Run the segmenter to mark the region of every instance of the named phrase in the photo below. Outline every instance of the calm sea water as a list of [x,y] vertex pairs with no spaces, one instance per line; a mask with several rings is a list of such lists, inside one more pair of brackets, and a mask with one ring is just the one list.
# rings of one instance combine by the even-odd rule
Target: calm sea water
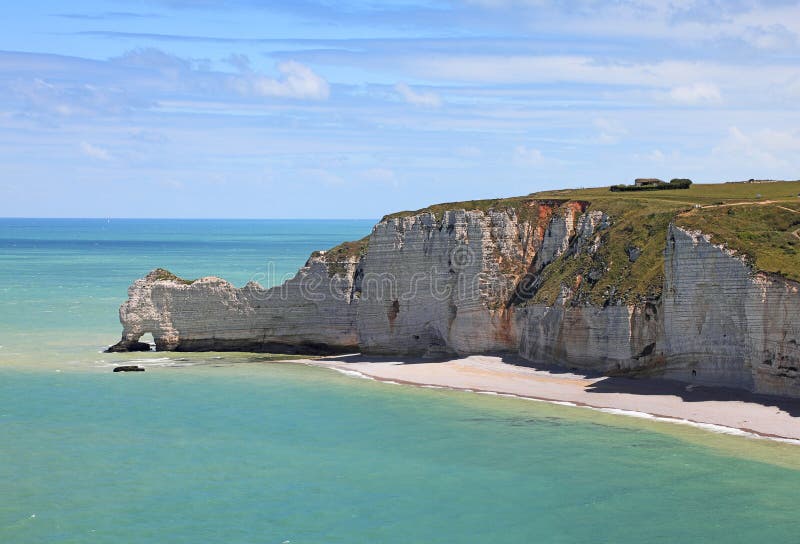
[[0,219],[0,362],[52,362],[53,354],[60,363],[85,362],[87,356],[112,343],[121,332],[117,310],[126,297],[128,285],[154,268],[163,267],[187,279],[216,274],[240,287],[253,278],[269,288],[292,276],[314,250],[329,248],[345,240],[358,239],[370,233],[373,220],[348,221],[154,220],[122,220]]
[[[696,429],[514,399],[406,387],[355,379],[322,369],[268,362],[266,356],[239,354],[101,354],[99,349],[117,340],[120,330],[116,313],[130,281],[161,265],[184,277],[218,274],[240,285],[254,277],[269,285],[303,264],[310,251],[368,234],[370,221],[124,221],[0,220],[0,543],[67,542],[340,543],[363,542],[790,542],[797,541],[796,507],[800,484],[800,448],[784,444],[712,434]],[[109,366],[131,361],[151,365],[146,373],[114,375]]]

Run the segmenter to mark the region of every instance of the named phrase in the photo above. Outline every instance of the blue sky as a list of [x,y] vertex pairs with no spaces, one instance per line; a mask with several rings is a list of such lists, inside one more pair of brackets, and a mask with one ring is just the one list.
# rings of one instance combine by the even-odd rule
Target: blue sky
[[0,216],[149,217],[366,218],[443,201],[518,195],[551,188],[598,186],[631,181],[635,177],[689,177],[699,182],[761,178],[800,179],[800,5],[795,1],[739,0],[602,0],[326,1],[187,0],[33,1],[4,6],[0,45]]

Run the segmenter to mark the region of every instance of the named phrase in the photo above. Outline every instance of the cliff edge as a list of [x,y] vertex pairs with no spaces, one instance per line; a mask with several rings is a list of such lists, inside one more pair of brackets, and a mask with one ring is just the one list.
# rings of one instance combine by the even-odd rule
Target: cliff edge
[[800,226],[800,182],[783,182],[755,188],[737,184],[697,185],[679,195],[609,193],[607,189],[548,192],[507,199],[453,203],[383,217],[367,239],[314,253],[293,279],[268,290],[253,282],[239,289],[218,277],[187,281],[159,268],[133,284],[119,312],[124,334],[112,351],[141,350],[140,336],[152,332],[158,350],[191,351],[249,351],[320,354],[351,352],[438,357],[450,354],[517,353],[530,361],[589,369],[614,374],[663,376],[703,384],[735,387],[768,394],[800,396],[800,320],[798,233]]

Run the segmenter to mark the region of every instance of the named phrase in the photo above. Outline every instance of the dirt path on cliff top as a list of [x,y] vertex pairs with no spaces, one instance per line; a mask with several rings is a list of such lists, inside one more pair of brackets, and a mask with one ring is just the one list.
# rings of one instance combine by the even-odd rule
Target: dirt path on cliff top
[[775,204],[777,208],[797,214],[800,214],[800,211],[779,205],[777,203],[784,203],[797,202],[793,200],[766,200],[762,201],[746,201],[728,202],[719,204],[705,205],[700,205],[694,204],[692,209],[682,212],[677,215],[682,216],[695,212],[697,210],[702,210],[727,207],[742,206],[761,206]]
[[754,205],[752,206],[761,205],[776,204],[776,207],[796,214],[800,214],[800,211],[783,206],[777,205],[777,203],[786,202],[796,202],[793,200],[766,200],[764,201],[744,201],[711,205],[700,206],[700,209],[704,209],[735,206]]
[[[776,204],[776,208],[777,208],[796,214],[800,214],[800,211],[783,206],[777,204],[779,202],[795,202],[788,200],[765,200],[767,201],[753,202],[749,201],[702,206],[699,208],[698,207],[678,215],[684,215],[690,213],[695,209],[707,209],[712,208],[727,207],[748,205],[761,205]],[[800,239],[800,228],[790,232],[795,238]]]
[[706,209],[724,207],[738,206],[747,205],[765,205],[772,204],[778,202],[782,202],[784,201],[767,200],[763,201],[759,201],[755,202],[751,201],[744,201],[738,202],[709,205],[700,206],[700,209]]

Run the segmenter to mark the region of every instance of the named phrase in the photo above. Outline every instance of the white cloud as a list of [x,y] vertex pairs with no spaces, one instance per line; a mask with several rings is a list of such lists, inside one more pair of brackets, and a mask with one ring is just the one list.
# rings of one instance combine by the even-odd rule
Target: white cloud
[[747,28],[742,34],[742,38],[747,42],[758,49],[767,50],[788,50],[797,46],[798,42],[798,36],[793,32],[788,29],[782,24],[773,24],[768,26],[752,26]]
[[669,95],[669,99],[673,102],[681,104],[693,105],[706,104],[714,104],[722,102],[722,96],[719,89],[716,85],[709,83],[694,83],[696,84],[676,87],[670,90]]
[[[117,86],[108,86],[102,87],[85,82],[70,82],[63,78],[46,79],[39,77],[28,79],[10,74],[11,80],[5,89],[6,97],[17,97],[25,111],[32,114],[49,114],[57,117],[92,116],[100,114],[119,114],[127,112],[134,105],[147,106],[147,101],[134,99]],[[0,81],[0,88],[6,82]]]
[[722,1],[718,0],[626,0],[614,2],[600,2],[596,0],[573,0],[569,2],[554,0],[463,0],[466,4],[507,14],[513,13],[514,21],[523,24],[530,32],[558,28],[566,34],[589,36],[606,36],[610,37],[633,36],[649,39],[668,39],[706,43],[721,39],[742,41],[756,48],[765,49],[785,48],[795,42],[800,31],[800,7],[797,2],[761,0]]
[[408,103],[417,106],[436,108],[442,106],[442,100],[435,92],[419,92],[415,91],[405,83],[401,82],[396,85],[395,89],[403,98]]
[[660,163],[664,162],[666,157],[662,151],[658,149],[652,151],[641,156],[641,158],[648,161]]
[[713,150],[714,155],[731,158],[738,161],[746,159],[758,166],[773,168],[784,167],[797,164],[796,158],[800,152],[800,133],[796,131],[782,131],[770,129],[764,129],[753,132],[744,132],[735,126],[728,128],[728,134]]
[[785,96],[789,97],[795,100],[800,98],[800,75],[791,80],[787,81],[784,89],[783,89]]
[[80,147],[83,154],[89,157],[100,160],[107,161],[112,159],[112,157],[108,150],[91,144],[86,142],[81,142]]
[[248,74],[231,78],[231,86],[240,94],[246,96],[274,97],[296,99],[326,100],[330,93],[330,87],[327,81],[305,65],[294,61],[287,61],[279,63],[277,67],[283,78],[271,78],[258,74]]
[[529,166],[541,164],[543,160],[543,156],[540,150],[522,145],[519,145],[514,148],[513,156],[515,164],[523,166]]
[[361,172],[361,176],[364,180],[369,182],[390,184],[396,186],[397,182],[395,174],[393,170],[384,168],[372,168]]
[[620,138],[628,133],[627,129],[618,121],[606,118],[596,118],[593,122],[594,125],[600,132],[596,139],[597,142],[603,144],[614,144],[619,142]]
[[763,90],[771,86],[780,86],[800,76],[800,65],[783,62],[754,65],[746,67],[747,77],[743,77],[742,65],[712,61],[667,60],[654,62],[616,62],[600,61],[589,56],[577,55],[431,55],[433,56],[408,58],[406,68],[416,76],[438,81],[480,84],[537,84],[546,83],[559,84],[570,83],[635,86],[663,90],[666,81],[672,89],[665,93],[661,91],[654,96],[665,101],[707,104],[723,101],[719,86],[735,89],[738,95],[763,96]]
[[232,66],[241,72],[251,72],[251,63],[248,55],[232,53],[222,61]]

